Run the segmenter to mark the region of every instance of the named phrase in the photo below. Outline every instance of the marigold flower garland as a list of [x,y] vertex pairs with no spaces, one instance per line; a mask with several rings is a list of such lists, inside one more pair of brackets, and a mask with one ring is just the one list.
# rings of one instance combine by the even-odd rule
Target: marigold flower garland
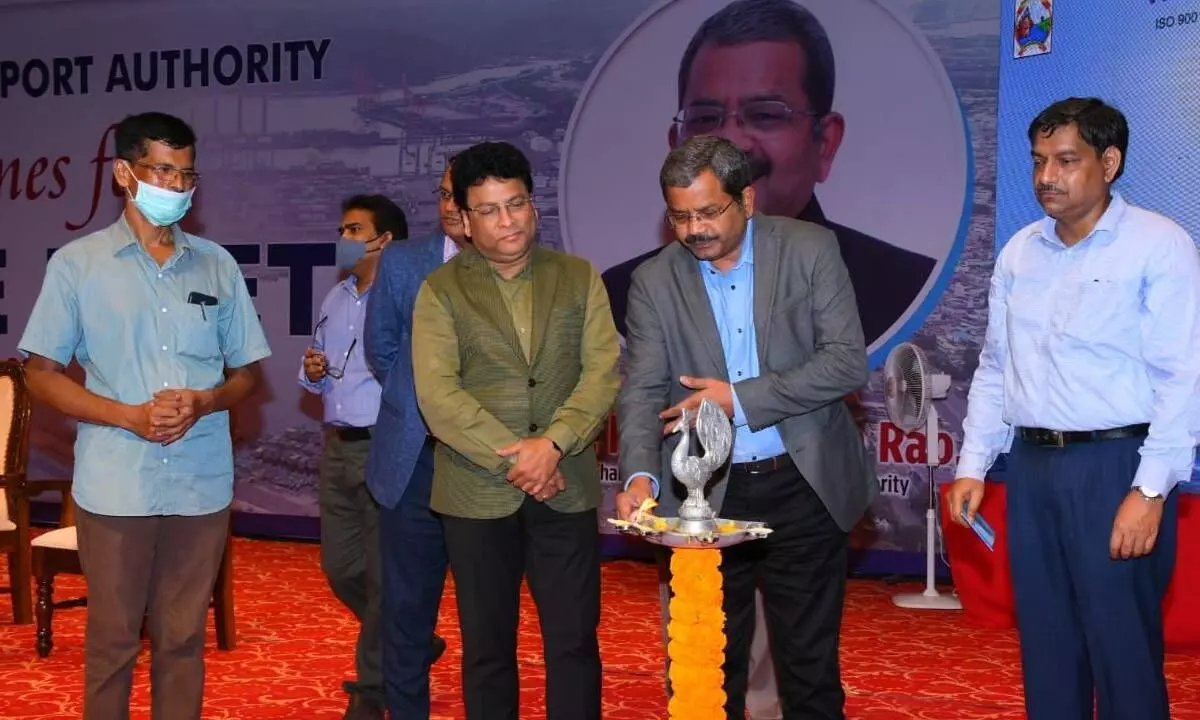
[[719,569],[721,560],[720,551],[714,548],[674,549],[670,560],[672,597],[669,604],[668,647],[672,693],[668,708],[670,720],[724,720],[726,695],[723,690],[723,667],[725,644],[722,576]]

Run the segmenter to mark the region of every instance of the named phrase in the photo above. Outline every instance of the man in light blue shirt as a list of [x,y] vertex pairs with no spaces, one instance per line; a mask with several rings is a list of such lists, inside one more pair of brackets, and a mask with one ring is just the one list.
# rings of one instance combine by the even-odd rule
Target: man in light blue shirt
[[1123,114],[1097,99],[1070,98],[1048,107],[1030,124],[1034,190],[1047,215],[1016,233],[999,253],[991,283],[987,334],[971,389],[956,482],[949,495],[951,517],[963,525],[962,510],[973,520],[984,494],[984,476],[999,454],[1011,448],[1007,486],[1009,546],[1028,713],[1030,720],[1089,720],[1097,706],[1099,720],[1167,720],[1169,712],[1165,679],[1162,602],[1173,571],[1176,549],[1177,484],[1191,477],[1197,431],[1200,378],[1200,257],[1189,235],[1171,220],[1127,203],[1112,187],[1124,169],[1129,130]]
[[365,471],[370,443],[378,416],[382,387],[367,364],[363,336],[369,294],[382,252],[391,242],[408,238],[407,220],[402,210],[384,195],[356,195],[343,202],[337,254],[338,267],[349,275],[332,288],[322,303],[312,346],[305,351],[298,382],[308,391],[322,396],[326,428],[324,452],[319,469],[319,505],[321,525],[321,565],[333,592],[361,623],[356,648],[356,680],[343,684],[350,698],[345,717],[349,720],[382,720],[386,709],[382,664],[381,589],[379,506],[367,487]]
[[[233,459],[228,410],[250,395],[261,374],[257,363],[271,354],[242,274],[231,254],[213,242],[184,232],[176,224],[187,212],[200,175],[195,170],[195,134],[184,121],[158,112],[127,117],[116,127],[114,178],[127,195],[123,214],[113,225],[67,244],[51,257],[41,291],[19,344],[33,397],[78,420],[73,486],[80,560],[88,585],[84,720],[128,717],[133,667],[141,646],[140,631],[145,615],[152,644],[152,717],[158,720],[199,720],[204,681],[203,656],[207,611],[228,531],[233,488]],[[63,373],[73,358],[86,370],[86,384],[82,387]]]

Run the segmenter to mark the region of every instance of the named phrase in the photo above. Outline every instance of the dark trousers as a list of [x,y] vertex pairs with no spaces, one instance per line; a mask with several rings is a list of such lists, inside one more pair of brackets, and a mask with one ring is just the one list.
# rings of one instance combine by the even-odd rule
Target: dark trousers
[[381,574],[379,552],[379,510],[365,483],[365,466],[370,439],[342,440],[331,427],[326,433],[324,453],[320,462],[318,499],[321,527],[321,567],[335,596],[352,612],[360,624],[356,647],[356,681],[345,686],[347,691],[382,704],[384,699],[382,675],[380,615],[381,611]]
[[1177,532],[1177,492],[1166,500],[1162,523],[1153,552],[1135,560],[1112,560],[1109,550],[1113,523],[1119,507],[1128,495],[1139,461],[1140,437],[1052,448],[1038,447],[1016,440],[1010,456],[1007,502],[1008,539],[1022,660],[1027,712],[1029,720],[1092,720],[1094,700],[1100,720],[1167,720],[1169,713],[1164,670],[1163,601],[1174,566]]
[[205,631],[208,611],[229,528],[229,509],[203,516],[116,517],[94,514],[79,508],[76,518],[80,562],[86,579],[88,600],[85,639],[85,665],[84,720],[128,720],[134,663],[141,647],[141,630],[145,621],[151,644],[151,707],[154,720],[199,720],[203,704]]
[[761,589],[767,629],[784,720],[842,720],[845,697],[840,678],[839,641],[846,582],[848,535],[838,526],[803,476],[790,464],[766,474],[750,475],[732,471],[720,516],[732,519],[765,521],[773,530],[766,538],[723,549],[722,564],[727,642],[725,665],[726,712],[729,719],[744,720],[750,649],[755,625],[755,589]]
[[502,519],[480,520],[443,516],[447,547],[454,579],[463,641],[463,693],[467,720],[516,720],[519,712],[517,650],[520,587],[525,575],[538,612],[544,648],[547,717],[551,720],[600,720],[601,666],[597,636],[599,622],[600,580],[599,536],[596,510],[562,514],[528,497],[516,513]]
[[429,508],[433,469],[433,452],[431,442],[422,450],[404,494],[395,508],[380,508],[380,542],[383,572],[383,672],[387,707],[392,718],[399,720],[422,720],[430,717],[430,686],[429,673],[432,660],[431,648],[446,576],[447,561],[441,523]]

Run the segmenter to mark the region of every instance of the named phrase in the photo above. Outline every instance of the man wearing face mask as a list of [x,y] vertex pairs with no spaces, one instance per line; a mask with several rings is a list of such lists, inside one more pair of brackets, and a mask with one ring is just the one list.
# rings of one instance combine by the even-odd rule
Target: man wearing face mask
[[[232,256],[217,244],[182,231],[177,224],[187,213],[200,176],[195,169],[196,136],[184,121],[158,112],[124,118],[115,131],[114,179],[126,194],[124,212],[113,225],[63,246],[49,260],[43,285],[19,345],[33,397],[78,420],[73,483],[80,562],[88,584],[83,719],[128,718],[134,664],[141,648],[140,631],[144,620],[151,639],[151,709],[154,720],[199,720],[203,703],[205,626],[210,599],[228,531],[233,488],[233,460],[229,410],[250,395],[260,377],[259,362],[270,353],[243,276]],[[86,371],[86,386],[78,385],[63,372],[74,358]]]
[[305,350],[298,382],[307,390],[324,398],[325,446],[319,469],[319,506],[321,522],[321,566],[335,595],[358,618],[360,629],[356,650],[356,680],[343,684],[350,698],[345,718],[384,718],[385,702],[381,667],[379,509],[366,485],[365,468],[373,429],[379,410],[381,387],[366,363],[362,339],[368,297],[382,251],[390,242],[407,238],[407,222],[403,211],[383,195],[356,195],[343,202],[336,256],[338,268],[347,275],[332,288],[322,303],[312,346]]

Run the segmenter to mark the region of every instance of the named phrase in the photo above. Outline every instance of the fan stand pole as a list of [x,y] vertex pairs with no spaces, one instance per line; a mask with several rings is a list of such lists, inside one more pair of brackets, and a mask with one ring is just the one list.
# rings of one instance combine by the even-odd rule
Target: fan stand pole
[[962,606],[960,601],[955,595],[942,595],[937,591],[935,577],[937,505],[935,470],[939,463],[939,424],[935,408],[931,405],[927,414],[926,429],[926,454],[928,489],[928,504],[926,514],[926,587],[923,593],[906,593],[893,596],[893,603],[899,607],[911,609],[960,610]]

